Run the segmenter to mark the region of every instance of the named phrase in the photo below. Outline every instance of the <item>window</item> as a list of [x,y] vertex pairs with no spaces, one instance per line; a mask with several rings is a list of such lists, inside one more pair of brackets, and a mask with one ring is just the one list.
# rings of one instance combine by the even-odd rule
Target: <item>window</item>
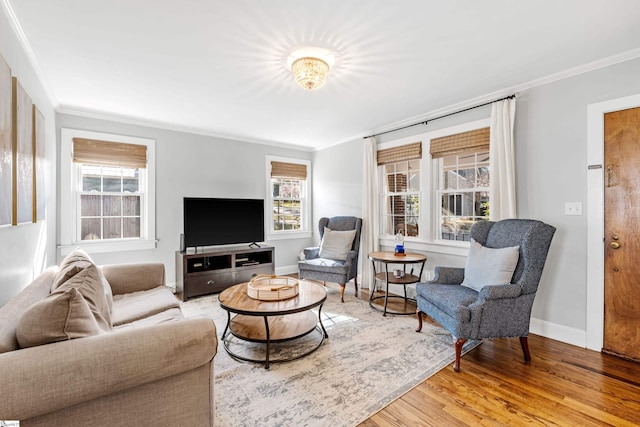
[[80,207],[80,227],[79,240],[90,240],[136,238],[141,238],[141,204],[142,194],[140,190],[141,178],[140,169],[136,168],[116,167],[110,167],[95,165],[80,164],[81,187],[77,194],[79,198],[78,203]]
[[382,198],[383,216],[382,221],[383,233],[389,235],[401,233],[406,237],[418,237],[420,225],[420,165],[422,154],[422,143],[415,143],[378,151],[377,156],[377,163],[383,169]]
[[399,231],[405,235],[405,244],[411,249],[461,255],[465,255],[470,226],[478,220],[488,219],[490,205],[489,194],[490,172],[489,145],[489,118],[380,144],[377,151],[381,246],[394,246],[394,235]]
[[268,230],[271,235],[291,236],[297,232],[309,233],[309,192],[308,179],[310,167],[310,161],[272,157],[267,155],[267,178],[268,186],[267,191],[269,195],[267,203],[267,207],[269,225]]
[[431,139],[430,152],[438,172],[436,196],[436,202],[440,209],[438,213],[438,225],[436,233],[436,239],[469,241],[469,232],[471,227],[476,221],[489,219],[489,184],[490,174],[489,151],[489,128],[488,127],[433,139]]
[[61,221],[61,242],[62,256],[78,246],[90,252],[104,252],[155,248],[155,140],[67,129],[61,129],[61,181],[61,214],[69,221]]

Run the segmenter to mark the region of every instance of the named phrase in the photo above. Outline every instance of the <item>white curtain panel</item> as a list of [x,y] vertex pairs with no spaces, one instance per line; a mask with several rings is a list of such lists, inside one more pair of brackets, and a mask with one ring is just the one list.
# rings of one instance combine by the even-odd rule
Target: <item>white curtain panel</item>
[[490,168],[491,172],[490,183],[490,220],[495,221],[512,218],[516,218],[515,163],[514,140],[514,125],[516,101],[515,98],[494,102],[492,106],[490,137]]
[[363,223],[361,237],[361,253],[359,258],[361,261],[361,277],[360,282],[362,287],[372,290],[374,286],[374,280],[372,267],[368,258],[369,252],[379,251],[379,197],[377,173],[377,144],[374,136],[365,140],[363,150],[363,182],[362,205],[362,213]]

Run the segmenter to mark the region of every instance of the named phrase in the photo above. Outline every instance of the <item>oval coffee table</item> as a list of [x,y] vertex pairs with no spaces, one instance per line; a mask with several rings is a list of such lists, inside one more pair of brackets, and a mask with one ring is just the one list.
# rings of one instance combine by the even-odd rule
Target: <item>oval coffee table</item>
[[[322,285],[299,279],[299,294],[292,298],[276,301],[264,301],[251,298],[247,294],[247,283],[243,283],[227,288],[219,294],[220,306],[227,311],[228,317],[226,326],[222,336],[222,342],[228,354],[237,359],[250,362],[264,363],[267,370],[270,363],[291,361],[305,356],[316,350],[328,336],[321,320],[321,308],[327,297],[327,291]],[[270,360],[271,344],[299,339],[309,334],[315,330],[319,332],[319,338],[317,344],[307,351],[293,356]],[[231,335],[248,342],[264,343],[266,346],[264,359],[249,358],[232,351],[230,341]],[[319,306],[317,318],[311,309]]]

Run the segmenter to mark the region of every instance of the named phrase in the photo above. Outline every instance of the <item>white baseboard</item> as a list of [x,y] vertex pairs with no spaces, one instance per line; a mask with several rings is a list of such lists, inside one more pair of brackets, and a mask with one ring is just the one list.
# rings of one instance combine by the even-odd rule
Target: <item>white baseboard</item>
[[534,318],[532,318],[530,324],[530,332],[542,336],[569,344],[584,348],[586,348],[586,331],[576,329],[546,321]]
[[298,273],[298,265],[296,264],[294,265],[284,266],[275,268],[275,274],[278,275],[282,275]]

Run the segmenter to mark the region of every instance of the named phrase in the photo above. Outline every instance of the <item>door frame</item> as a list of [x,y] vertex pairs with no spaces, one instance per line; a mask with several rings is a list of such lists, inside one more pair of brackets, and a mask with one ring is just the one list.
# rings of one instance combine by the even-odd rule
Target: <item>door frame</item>
[[640,94],[636,94],[603,102],[587,105],[587,182],[588,186],[587,203],[587,290],[586,313],[586,348],[600,352],[603,346],[604,330],[604,168],[604,117],[605,113],[632,108],[640,107]]

